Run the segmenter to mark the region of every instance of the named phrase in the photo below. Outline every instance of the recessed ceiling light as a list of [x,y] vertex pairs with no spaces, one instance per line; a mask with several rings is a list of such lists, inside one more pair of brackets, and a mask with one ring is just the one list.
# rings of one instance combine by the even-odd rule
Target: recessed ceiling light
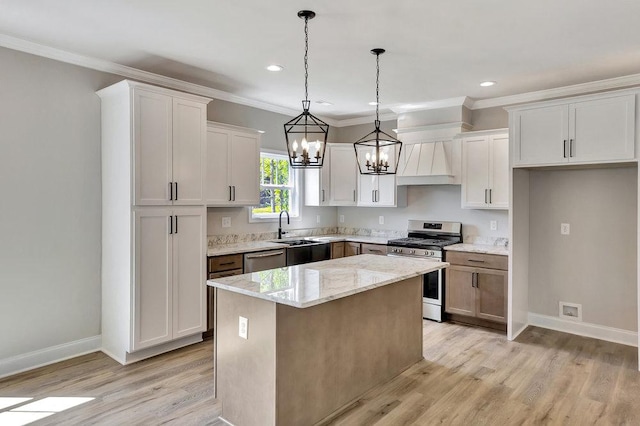
[[374,106],[378,105],[378,102],[374,101],[367,103],[372,106]]
[[324,106],[330,106],[334,105],[330,102],[322,100],[318,100],[317,102],[316,100],[316,103],[321,105]]
[[270,71],[275,72],[281,71],[285,68],[283,66],[275,64],[273,64],[266,67],[266,69]]
[[485,81],[481,83],[480,82],[480,86],[485,87],[489,87],[494,85],[497,83],[494,81]]
[[263,130],[257,130],[258,133],[263,134],[266,132]]

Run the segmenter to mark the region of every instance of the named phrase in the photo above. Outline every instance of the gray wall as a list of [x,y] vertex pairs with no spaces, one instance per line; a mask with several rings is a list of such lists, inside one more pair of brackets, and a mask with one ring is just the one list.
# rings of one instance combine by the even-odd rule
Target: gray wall
[[0,48],[3,81],[0,85],[0,181],[4,183],[0,208],[0,360],[37,350],[94,336],[100,335],[101,289],[100,272],[101,238],[100,101],[95,91],[122,78],[7,49]]
[[[461,208],[461,185],[431,185],[429,186],[409,186],[407,194],[407,207],[401,208],[338,207],[338,215],[344,215],[345,223],[338,223],[339,226],[368,228],[390,230],[406,230],[408,219],[443,221],[458,221],[463,223],[463,234],[466,241],[470,236],[503,237],[508,237],[508,210],[474,210]],[[498,230],[492,232],[489,227],[491,220],[496,220],[498,224]],[[379,219],[380,215],[384,216],[384,225],[379,225]]]
[[[372,119],[370,123],[358,125],[341,127],[335,127],[334,129],[333,135],[330,140],[331,142],[340,143],[353,143],[365,136],[374,130],[374,120]],[[392,130],[397,127],[397,120],[389,120],[387,121],[382,121],[380,126],[381,130],[396,138],[396,133]]]
[[474,110],[472,112],[471,122],[474,131],[495,129],[508,127],[508,112],[502,107],[490,108]]
[[[559,301],[582,304],[584,322],[633,331],[637,330],[636,242],[637,216],[637,168],[550,171],[530,171],[529,310],[535,313],[557,317]],[[570,223],[570,235],[560,235],[560,223]]]

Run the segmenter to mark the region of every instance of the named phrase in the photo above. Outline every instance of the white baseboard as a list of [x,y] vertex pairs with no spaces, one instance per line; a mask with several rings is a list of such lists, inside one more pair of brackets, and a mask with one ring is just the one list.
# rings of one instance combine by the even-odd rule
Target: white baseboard
[[529,312],[528,317],[529,325],[555,330],[572,334],[584,336],[635,347],[638,347],[638,335],[636,332],[588,323],[573,321]]
[[63,344],[0,360],[0,378],[5,377],[75,357],[86,354],[100,351],[102,344],[102,340],[100,335]]

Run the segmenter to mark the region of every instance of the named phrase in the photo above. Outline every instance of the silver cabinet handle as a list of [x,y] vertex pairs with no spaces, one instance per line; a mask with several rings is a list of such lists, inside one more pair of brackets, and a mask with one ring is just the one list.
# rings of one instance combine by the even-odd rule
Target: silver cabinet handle
[[487,203],[487,189],[485,189],[484,192],[484,201],[486,205]]
[[353,190],[353,201],[356,202],[356,190]]
[[173,183],[171,182],[169,182],[169,186],[170,196],[170,200],[173,200]]
[[175,229],[174,233],[177,234],[178,232],[178,217],[176,214],[175,219]]
[[322,202],[325,202],[325,191],[326,190],[322,189]]
[[233,189],[233,201],[236,201],[236,188],[234,184]]
[[173,183],[175,184],[175,200],[178,200],[178,184],[177,182]]
[[565,138],[563,141],[563,158],[567,158],[567,141]]
[[375,202],[375,190],[372,190],[372,202]]
[[569,157],[573,157],[574,155],[573,153],[574,139],[570,139],[569,144]]
[[268,253],[261,254],[255,255],[246,255],[246,258],[249,259],[260,258],[276,256],[285,254],[284,253],[283,251],[278,251],[280,252]]
[[232,186],[229,186],[229,201],[233,201],[232,194]]
[[492,204],[492,190],[490,187],[489,192],[489,204]]
[[474,259],[466,259],[470,262],[482,263],[486,262],[484,260]]
[[169,233],[170,235],[173,234],[173,217],[171,216],[169,216]]

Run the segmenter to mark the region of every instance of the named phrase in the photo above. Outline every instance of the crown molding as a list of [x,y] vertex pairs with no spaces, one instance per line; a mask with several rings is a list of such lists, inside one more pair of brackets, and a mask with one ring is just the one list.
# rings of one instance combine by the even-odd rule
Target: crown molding
[[[51,47],[3,34],[0,34],[0,46],[19,51],[103,72],[119,75],[126,78],[199,95],[226,101],[286,115],[291,117],[299,115],[300,111],[238,96],[227,92],[153,73],[95,58]],[[337,125],[338,120],[322,119],[330,125]]]
[[570,96],[580,95],[640,85],[640,73],[631,75],[596,81],[532,92],[515,95],[480,100],[476,100],[470,108],[473,110],[532,102],[548,100]]
[[[141,70],[112,62],[70,52],[0,33],[0,46],[11,49],[107,73],[118,75],[126,78],[194,94],[247,106],[292,117],[299,115],[300,111],[236,95],[216,89]],[[381,121],[396,120],[403,113],[458,106],[464,106],[473,110],[547,100],[635,86],[640,86],[640,73],[626,76],[514,95],[478,100],[474,100],[465,96],[421,103],[419,107],[414,109],[397,106],[391,108],[393,114],[382,114]],[[374,121],[372,116],[340,120],[318,116],[330,126],[341,127],[364,124]]]
[[[351,119],[339,120],[335,120],[335,127],[342,127],[373,123],[375,120],[375,115],[370,115],[372,116],[360,117]],[[382,122],[386,121],[395,120],[399,117],[394,113],[389,113],[385,114],[380,114],[380,121]]]
[[408,108],[400,105],[390,108],[394,113],[398,114],[422,111],[451,107],[459,106],[463,106],[470,108],[473,106],[474,102],[472,99],[465,96],[460,97],[451,98],[433,101],[419,103],[415,108]]

